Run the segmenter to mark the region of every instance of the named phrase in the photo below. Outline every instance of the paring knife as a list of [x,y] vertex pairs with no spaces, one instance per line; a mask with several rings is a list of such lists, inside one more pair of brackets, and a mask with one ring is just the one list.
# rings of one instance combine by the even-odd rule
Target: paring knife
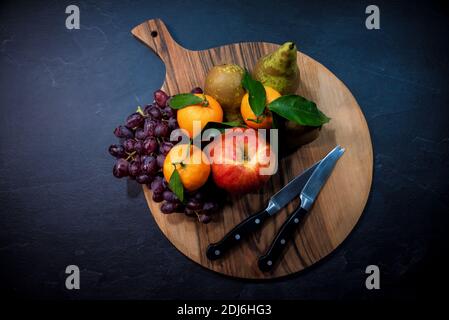
[[338,146],[322,160],[313,172],[300,194],[300,204],[296,210],[290,215],[281,227],[265,255],[259,257],[258,264],[260,271],[268,271],[272,270],[275,264],[281,255],[288,241],[292,238],[294,233],[302,218],[309,212],[319,193],[333,170],[338,159],[341,157],[345,150],[339,146]]
[[[206,256],[211,260],[215,260],[221,258],[230,248],[239,243],[246,237],[253,232],[259,229],[268,218],[274,215],[278,212],[290,202],[298,195],[321,161],[319,161],[292,180],[279,191],[271,197],[266,208],[261,211],[254,214],[245,219],[236,226],[229,232],[219,242],[209,245],[206,251]],[[336,146],[328,155],[338,152],[339,146]]]

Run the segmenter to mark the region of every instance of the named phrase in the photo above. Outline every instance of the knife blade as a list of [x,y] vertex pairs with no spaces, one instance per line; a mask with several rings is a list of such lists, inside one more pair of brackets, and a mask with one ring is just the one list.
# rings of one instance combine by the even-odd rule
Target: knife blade
[[334,168],[337,161],[345,151],[345,149],[337,146],[321,161],[308,180],[300,193],[300,197],[301,203],[292,214],[290,214],[274,238],[272,243],[265,254],[258,259],[258,265],[260,270],[266,272],[272,270],[272,269],[284,250],[288,242],[293,236],[294,232],[302,219],[311,208],[317,197],[320,191],[329,177]]

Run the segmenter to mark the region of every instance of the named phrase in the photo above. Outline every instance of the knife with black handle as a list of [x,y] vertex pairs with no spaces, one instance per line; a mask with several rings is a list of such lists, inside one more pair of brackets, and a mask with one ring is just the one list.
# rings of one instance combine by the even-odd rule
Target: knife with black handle
[[207,258],[211,260],[215,260],[219,258],[233,246],[240,242],[250,234],[254,232],[259,229],[262,224],[271,216],[265,208],[263,210],[246,218],[236,226],[222,238],[219,242],[209,245],[206,251]]
[[266,253],[258,259],[258,265],[260,270],[266,272],[272,270],[282,254],[287,244],[292,238],[296,229],[300,222],[311,208],[315,200],[331,173],[337,161],[341,157],[345,150],[337,145],[336,151],[330,153],[324,158],[313,172],[300,194],[300,205],[287,219],[281,227]]
[[294,212],[288,216],[287,220],[284,222],[266,253],[258,259],[258,265],[260,270],[265,272],[269,271],[273,268],[273,264],[277,261],[283,252],[286,245],[292,238],[297,227],[307,212],[306,210],[298,206]]

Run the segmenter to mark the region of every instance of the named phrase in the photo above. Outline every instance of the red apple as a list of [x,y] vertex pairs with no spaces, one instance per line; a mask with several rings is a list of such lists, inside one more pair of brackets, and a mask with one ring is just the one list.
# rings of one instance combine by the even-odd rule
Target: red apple
[[221,188],[232,194],[243,194],[255,191],[262,187],[278,167],[273,161],[277,161],[275,155],[271,154],[270,145],[253,129],[234,128],[227,130],[210,145],[208,153],[211,160],[212,177],[216,185]]

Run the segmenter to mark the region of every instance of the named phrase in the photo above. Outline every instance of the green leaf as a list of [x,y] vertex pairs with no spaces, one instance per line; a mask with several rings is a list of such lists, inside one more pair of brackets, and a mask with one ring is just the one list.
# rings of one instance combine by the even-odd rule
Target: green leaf
[[330,121],[330,119],[324,113],[319,110],[314,102],[308,100],[303,97],[296,95],[287,95],[278,98],[270,103],[268,106],[269,110],[287,119],[295,122],[301,125],[308,126],[318,127]]
[[255,80],[251,78],[250,74],[245,69],[245,73],[242,81],[242,85],[248,93],[249,97],[249,103],[253,112],[256,116],[260,116],[264,112],[266,105],[266,94],[265,89],[261,82]]
[[174,109],[179,109],[192,105],[201,104],[205,102],[205,99],[202,98],[190,93],[186,93],[184,94],[178,94],[171,97],[168,102],[169,106]]
[[175,166],[175,169],[172,174],[170,178],[169,185],[170,188],[173,192],[178,198],[179,200],[183,202],[184,200],[184,188],[178,171]]

